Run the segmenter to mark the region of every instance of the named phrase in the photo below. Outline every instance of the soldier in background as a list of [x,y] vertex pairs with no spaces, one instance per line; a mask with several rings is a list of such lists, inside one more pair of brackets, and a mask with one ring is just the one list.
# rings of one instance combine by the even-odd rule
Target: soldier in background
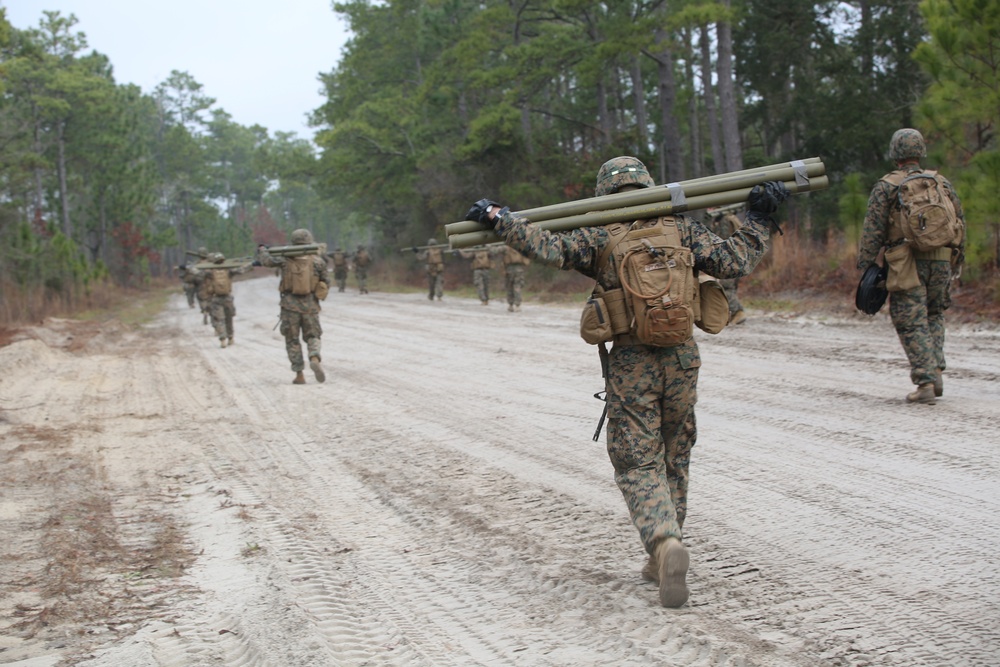
[[[304,362],[300,337],[305,341],[308,350],[309,364],[317,381],[321,383],[325,382],[325,372],[321,364],[321,343],[322,329],[319,316],[321,308],[320,301],[325,299],[329,291],[329,279],[325,260],[322,255],[304,255],[292,257],[273,256],[268,253],[266,245],[259,245],[257,251],[257,261],[264,267],[277,267],[279,271],[280,313],[280,332],[284,336],[287,355],[291,363],[291,370],[296,373],[293,384],[305,384],[304,372]],[[289,235],[292,245],[301,245],[313,243],[312,233],[305,229],[296,229]]]
[[505,245],[502,260],[505,270],[505,283],[508,308],[508,312],[519,312],[522,301],[522,292],[525,282],[525,271],[531,260],[509,246]]
[[[417,253],[417,258],[425,262],[426,272],[428,279],[428,299],[433,301],[435,297],[440,301],[443,295],[444,261],[444,255],[441,248],[433,247],[429,247],[422,250]],[[436,246],[439,244],[432,238],[427,241],[427,246]]]
[[219,268],[205,269],[205,290],[209,300],[208,308],[214,330],[220,341],[220,347],[225,348],[234,344],[234,333],[233,320],[236,313],[233,295],[233,276],[252,270],[252,266],[248,264],[237,268],[228,268],[221,266],[225,260],[223,253],[214,253],[209,256],[209,260]]
[[[709,218],[705,225],[708,229],[723,239],[727,239],[741,227],[742,223],[733,211],[718,212],[708,209]],[[717,279],[724,291],[729,302],[730,323],[738,325],[746,322],[746,316],[738,298],[737,292],[740,278]]]
[[345,252],[337,246],[330,255],[333,265],[333,276],[338,288],[338,292],[345,292],[348,273],[349,269],[348,262],[348,258]]
[[[666,607],[681,607],[688,598],[686,578],[690,558],[681,537],[685,517],[690,455],[696,438],[695,408],[700,357],[694,337],[669,345],[651,345],[640,342],[637,331],[615,335],[605,366],[608,413],[607,447],[618,485],[649,559],[642,576],[658,582],[660,603]],[[701,224],[678,215],[557,232],[545,230],[488,199],[478,200],[465,217],[492,227],[505,242],[527,256],[564,270],[575,270],[595,280],[605,293],[623,289],[614,248],[632,230],[665,236],[669,231],[690,254],[694,269],[716,276],[731,277],[748,274],[757,265],[768,246],[770,217],[789,193],[780,182],[770,182],[754,187],[750,193],[750,209],[743,227],[728,240],[720,241]],[[635,157],[623,156],[607,161],[598,171],[595,194],[599,196],[655,185],[644,164]],[[623,315],[627,323],[631,318],[626,308]],[[678,263],[671,270],[684,270]]]
[[180,278],[182,282],[183,289],[189,308],[193,309],[195,307],[198,284],[198,270],[191,264],[187,265],[180,265],[177,267]]
[[367,279],[368,269],[371,263],[371,257],[367,250],[364,246],[359,244],[353,258],[356,277],[358,281],[360,294],[368,294],[367,283]]
[[482,305],[488,305],[490,296],[489,292],[491,272],[493,266],[492,255],[498,250],[489,248],[481,248],[473,250],[463,250],[459,251],[459,255],[463,258],[472,260],[471,266],[473,274],[473,282]]
[[949,246],[923,251],[916,251],[904,236],[900,200],[900,186],[906,177],[924,172],[919,160],[926,156],[926,145],[920,131],[910,128],[896,130],[890,141],[889,156],[898,169],[882,177],[872,189],[864,222],[857,266],[862,272],[874,263],[884,247],[888,268],[887,288],[889,292],[890,316],[910,365],[910,376],[917,389],[906,396],[907,402],[933,405],[943,393],[944,349],[945,327],[944,312],[951,305],[950,282],[959,272],[964,261],[965,237],[965,221],[962,205],[950,182],[940,176],[944,193],[950,201],[961,227],[961,238]]

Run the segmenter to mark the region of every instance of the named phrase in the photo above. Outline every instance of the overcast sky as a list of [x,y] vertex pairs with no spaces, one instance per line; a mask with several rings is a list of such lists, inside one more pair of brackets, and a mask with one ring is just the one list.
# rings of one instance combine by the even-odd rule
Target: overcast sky
[[58,11],[64,16],[74,14],[79,21],[75,29],[86,34],[89,48],[109,56],[117,83],[136,83],[148,94],[174,70],[187,71],[203,86],[203,93],[216,99],[216,106],[224,109],[241,125],[259,124],[271,131],[293,132],[310,140],[315,132],[307,126],[306,115],[324,102],[317,74],[333,70],[348,36],[346,26],[333,11],[329,0],[31,0],[0,0],[12,25],[19,29],[36,28],[45,10]]

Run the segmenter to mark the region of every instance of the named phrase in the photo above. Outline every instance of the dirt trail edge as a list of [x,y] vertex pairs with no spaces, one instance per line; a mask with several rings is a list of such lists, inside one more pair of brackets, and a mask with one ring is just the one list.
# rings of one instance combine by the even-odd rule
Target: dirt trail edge
[[935,406],[906,405],[908,370],[888,319],[787,318],[760,313],[715,337],[699,333],[703,362],[686,536],[691,553],[690,604],[676,611],[658,607],[656,589],[638,575],[646,558],[613,480],[603,441],[591,441],[603,405],[592,396],[602,388],[597,351],[578,339],[576,308],[525,304],[521,313],[456,297],[430,303],[423,295],[332,293],[323,310],[325,383],[294,386],[280,335],[274,277],[236,282],[236,345],[225,350],[179,296],[156,324],[137,332],[51,321],[0,350],[0,663],[29,667],[278,666],[646,665],[744,667],[998,665],[1000,657],[1000,330],[949,329],[944,395]]

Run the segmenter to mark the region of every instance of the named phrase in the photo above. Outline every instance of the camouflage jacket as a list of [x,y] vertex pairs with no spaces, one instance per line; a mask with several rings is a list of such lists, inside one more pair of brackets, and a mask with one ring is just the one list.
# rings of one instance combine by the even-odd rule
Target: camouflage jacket
[[[898,210],[897,188],[881,178],[873,187],[869,199],[860,242],[857,268],[863,271],[875,261],[882,248],[887,245],[894,212]],[[945,179],[946,191],[954,206],[956,212],[964,227],[965,221],[961,203],[950,182]],[[924,171],[918,164],[909,164],[902,170],[907,174]],[[964,257],[965,241],[964,236],[958,249],[959,257]]]
[[[296,295],[289,292],[281,291],[280,304],[281,309],[303,314],[317,314],[321,309],[319,300],[314,293],[302,295]],[[258,253],[258,259],[263,267],[278,267],[283,282],[283,271],[288,258],[270,255],[263,247]],[[322,256],[314,256],[313,270],[319,282],[326,284],[329,288],[329,281],[326,263]],[[279,280],[279,286],[283,283]]]
[[[508,212],[497,222],[496,231],[509,245],[526,256],[565,270],[575,270],[596,280],[607,291],[621,286],[613,258],[601,271],[598,265],[600,254],[611,238],[606,227],[585,227],[566,232],[550,232]],[[676,216],[682,244],[692,251],[696,269],[718,278],[738,278],[749,274],[757,265],[767,249],[770,233],[766,225],[752,220],[745,221],[741,228],[728,239],[723,239],[708,230],[704,225],[681,216]],[[653,223],[656,219],[649,219],[646,224]]]

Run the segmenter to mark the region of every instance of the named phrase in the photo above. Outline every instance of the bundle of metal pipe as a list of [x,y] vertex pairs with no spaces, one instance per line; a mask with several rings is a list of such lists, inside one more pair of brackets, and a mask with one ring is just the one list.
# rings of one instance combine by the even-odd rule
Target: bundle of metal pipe
[[[752,188],[767,181],[781,181],[791,193],[797,193],[825,189],[829,184],[822,161],[817,157],[761,167],[647,188],[518,211],[515,215],[526,218],[540,227],[552,231],[568,231],[574,229],[656,217],[712,207],[724,206],[746,201]],[[451,248],[463,248],[502,241],[488,226],[477,222],[463,221],[446,225],[445,229]]]

